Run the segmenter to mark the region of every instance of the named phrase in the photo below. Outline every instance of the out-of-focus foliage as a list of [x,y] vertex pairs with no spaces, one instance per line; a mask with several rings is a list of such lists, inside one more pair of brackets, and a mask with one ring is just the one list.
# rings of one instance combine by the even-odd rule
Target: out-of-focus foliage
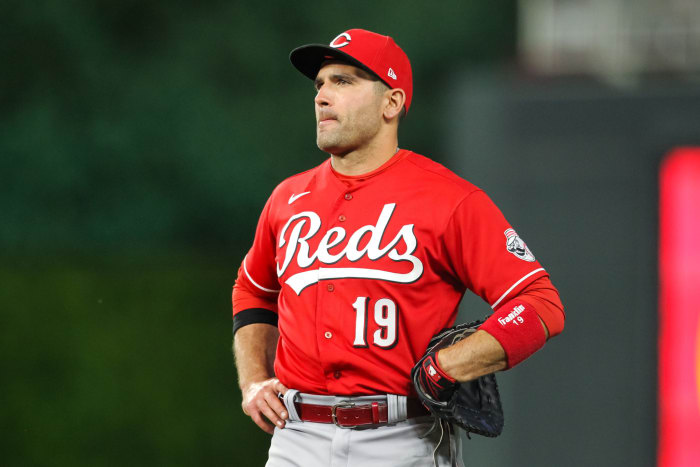
[[498,60],[513,54],[514,2],[444,1],[439,9],[428,2],[325,2],[311,5],[277,1],[262,2],[222,1],[175,2],[122,0],[118,1],[86,1],[2,2],[0,37],[0,159],[0,247],[22,250],[131,249],[189,245],[212,248],[250,241],[252,223],[273,186],[287,176],[318,164],[325,157],[314,145],[312,85],[289,64],[288,53],[294,47],[309,42],[327,42],[346,28],[363,27],[392,35],[407,52],[413,63],[416,87],[413,110],[404,124],[402,144],[435,156],[441,150],[439,129],[433,118],[440,113],[445,72],[465,64]]
[[0,318],[0,366],[4,371],[0,383],[2,464],[7,466],[52,465],[263,465],[268,437],[243,415],[229,348],[231,332],[229,312],[223,305],[230,297],[230,268],[209,258],[173,257],[166,260],[123,260],[70,264],[63,260],[47,266],[48,261],[5,264],[0,269],[3,309]]

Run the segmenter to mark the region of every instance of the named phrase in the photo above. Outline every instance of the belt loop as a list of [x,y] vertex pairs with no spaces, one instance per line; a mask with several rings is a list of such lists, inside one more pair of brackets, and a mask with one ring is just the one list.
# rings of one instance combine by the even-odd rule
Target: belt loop
[[399,395],[391,394],[387,394],[387,422],[390,424],[399,422],[407,419],[407,397]]
[[289,421],[301,421],[296,409],[295,403],[297,398],[298,390],[288,389],[283,398],[284,405],[287,409],[289,416]]

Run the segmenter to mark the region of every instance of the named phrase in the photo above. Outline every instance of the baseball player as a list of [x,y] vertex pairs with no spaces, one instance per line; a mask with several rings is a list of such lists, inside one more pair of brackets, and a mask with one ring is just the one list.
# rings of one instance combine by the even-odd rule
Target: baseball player
[[273,434],[267,466],[417,466],[461,464],[461,456],[440,430],[432,430],[432,418],[416,398],[410,375],[413,365],[422,357],[432,336],[454,323],[461,298],[468,288],[492,306],[493,314],[469,337],[436,353],[426,375],[443,387],[515,366],[543,346],[546,340],[563,331],[564,309],[547,273],[515,230],[483,191],[426,157],[398,146],[398,126],[412,104],[412,74],[409,59],[391,37],[355,28],[339,34],[329,45],[306,45],[291,51],[291,63],[314,83],[317,146],[331,156],[318,166],[286,179],[275,188],[262,211],[251,249],[243,260],[233,289],[234,349],[245,413],[263,430]]

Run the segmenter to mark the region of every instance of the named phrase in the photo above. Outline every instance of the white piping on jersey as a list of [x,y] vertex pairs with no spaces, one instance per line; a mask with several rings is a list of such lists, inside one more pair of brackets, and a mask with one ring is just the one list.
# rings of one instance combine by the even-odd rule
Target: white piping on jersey
[[253,285],[266,292],[271,293],[275,293],[280,292],[280,289],[274,290],[263,287],[255,282],[250,275],[247,270],[246,263],[247,255],[244,259],[243,263],[244,271],[247,277]]
[[520,279],[511,286],[495,303],[491,305],[491,309],[495,309],[498,304],[517,286],[526,279],[536,273],[542,271],[544,271],[544,268],[539,268],[527,274]]

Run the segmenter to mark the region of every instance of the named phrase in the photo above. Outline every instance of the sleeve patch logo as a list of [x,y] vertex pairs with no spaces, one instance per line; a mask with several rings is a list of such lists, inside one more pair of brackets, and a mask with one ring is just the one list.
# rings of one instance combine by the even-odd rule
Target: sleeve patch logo
[[517,234],[514,229],[510,228],[505,231],[504,233],[506,237],[506,246],[507,250],[519,259],[529,262],[534,262],[535,258],[525,243]]

